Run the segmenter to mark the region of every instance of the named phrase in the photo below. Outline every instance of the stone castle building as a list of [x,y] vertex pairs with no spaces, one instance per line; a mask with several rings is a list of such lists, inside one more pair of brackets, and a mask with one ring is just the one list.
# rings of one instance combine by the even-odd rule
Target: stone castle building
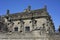
[[0,40],[59,40],[60,33],[59,35],[59,33],[55,33],[55,29],[54,24],[51,18],[51,17],[47,11],[47,7],[45,5],[44,8],[41,9],[31,10],[31,6],[27,6],[29,7],[22,12],[18,13],[10,14],[9,10],[8,9],[6,15],[2,16],[0,16]]

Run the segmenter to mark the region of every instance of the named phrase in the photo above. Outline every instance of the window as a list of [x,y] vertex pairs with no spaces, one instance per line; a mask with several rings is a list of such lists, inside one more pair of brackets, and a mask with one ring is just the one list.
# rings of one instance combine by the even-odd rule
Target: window
[[26,32],[30,31],[30,27],[28,26],[26,26],[25,29],[25,31],[28,31]]
[[14,30],[17,31],[18,31],[18,27],[15,27]]

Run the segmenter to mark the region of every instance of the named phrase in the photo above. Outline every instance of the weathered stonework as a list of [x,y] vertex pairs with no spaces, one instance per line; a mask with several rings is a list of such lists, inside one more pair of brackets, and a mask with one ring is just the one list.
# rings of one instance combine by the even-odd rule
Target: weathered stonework
[[[33,10],[29,9],[31,8],[29,5],[28,10],[27,8],[24,12],[12,14],[9,13],[9,10],[7,10],[7,14],[1,17],[0,18],[0,25],[1,23],[0,28],[0,40],[55,40],[56,37],[56,40],[60,40],[59,39],[59,35],[60,35],[58,32],[56,35],[54,25],[52,20],[51,17],[47,11],[46,5],[45,7],[41,9]],[[4,25],[4,26],[3,27],[3,25]],[[53,36],[53,34],[54,34],[54,35]],[[57,34],[58,34],[58,35],[57,36]],[[52,37],[53,37],[53,38],[52,39]],[[58,36],[58,39],[57,38]]]

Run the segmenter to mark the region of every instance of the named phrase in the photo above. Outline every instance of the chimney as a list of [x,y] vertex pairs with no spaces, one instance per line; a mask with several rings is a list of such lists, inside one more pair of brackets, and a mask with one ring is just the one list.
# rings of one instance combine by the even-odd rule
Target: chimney
[[30,4],[27,9],[24,10],[24,12],[26,12],[30,13],[31,9],[31,8]]
[[47,11],[47,5],[44,5],[44,10]]
[[9,11],[8,9],[6,14],[9,15]]
[[31,6],[29,5],[27,9],[28,10],[30,11],[31,10]]

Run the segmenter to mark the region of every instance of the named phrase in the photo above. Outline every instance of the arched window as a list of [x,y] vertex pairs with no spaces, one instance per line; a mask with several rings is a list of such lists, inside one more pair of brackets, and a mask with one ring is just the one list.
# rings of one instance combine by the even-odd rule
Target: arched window
[[17,31],[18,31],[18,27],[15,27],[14,30]]

